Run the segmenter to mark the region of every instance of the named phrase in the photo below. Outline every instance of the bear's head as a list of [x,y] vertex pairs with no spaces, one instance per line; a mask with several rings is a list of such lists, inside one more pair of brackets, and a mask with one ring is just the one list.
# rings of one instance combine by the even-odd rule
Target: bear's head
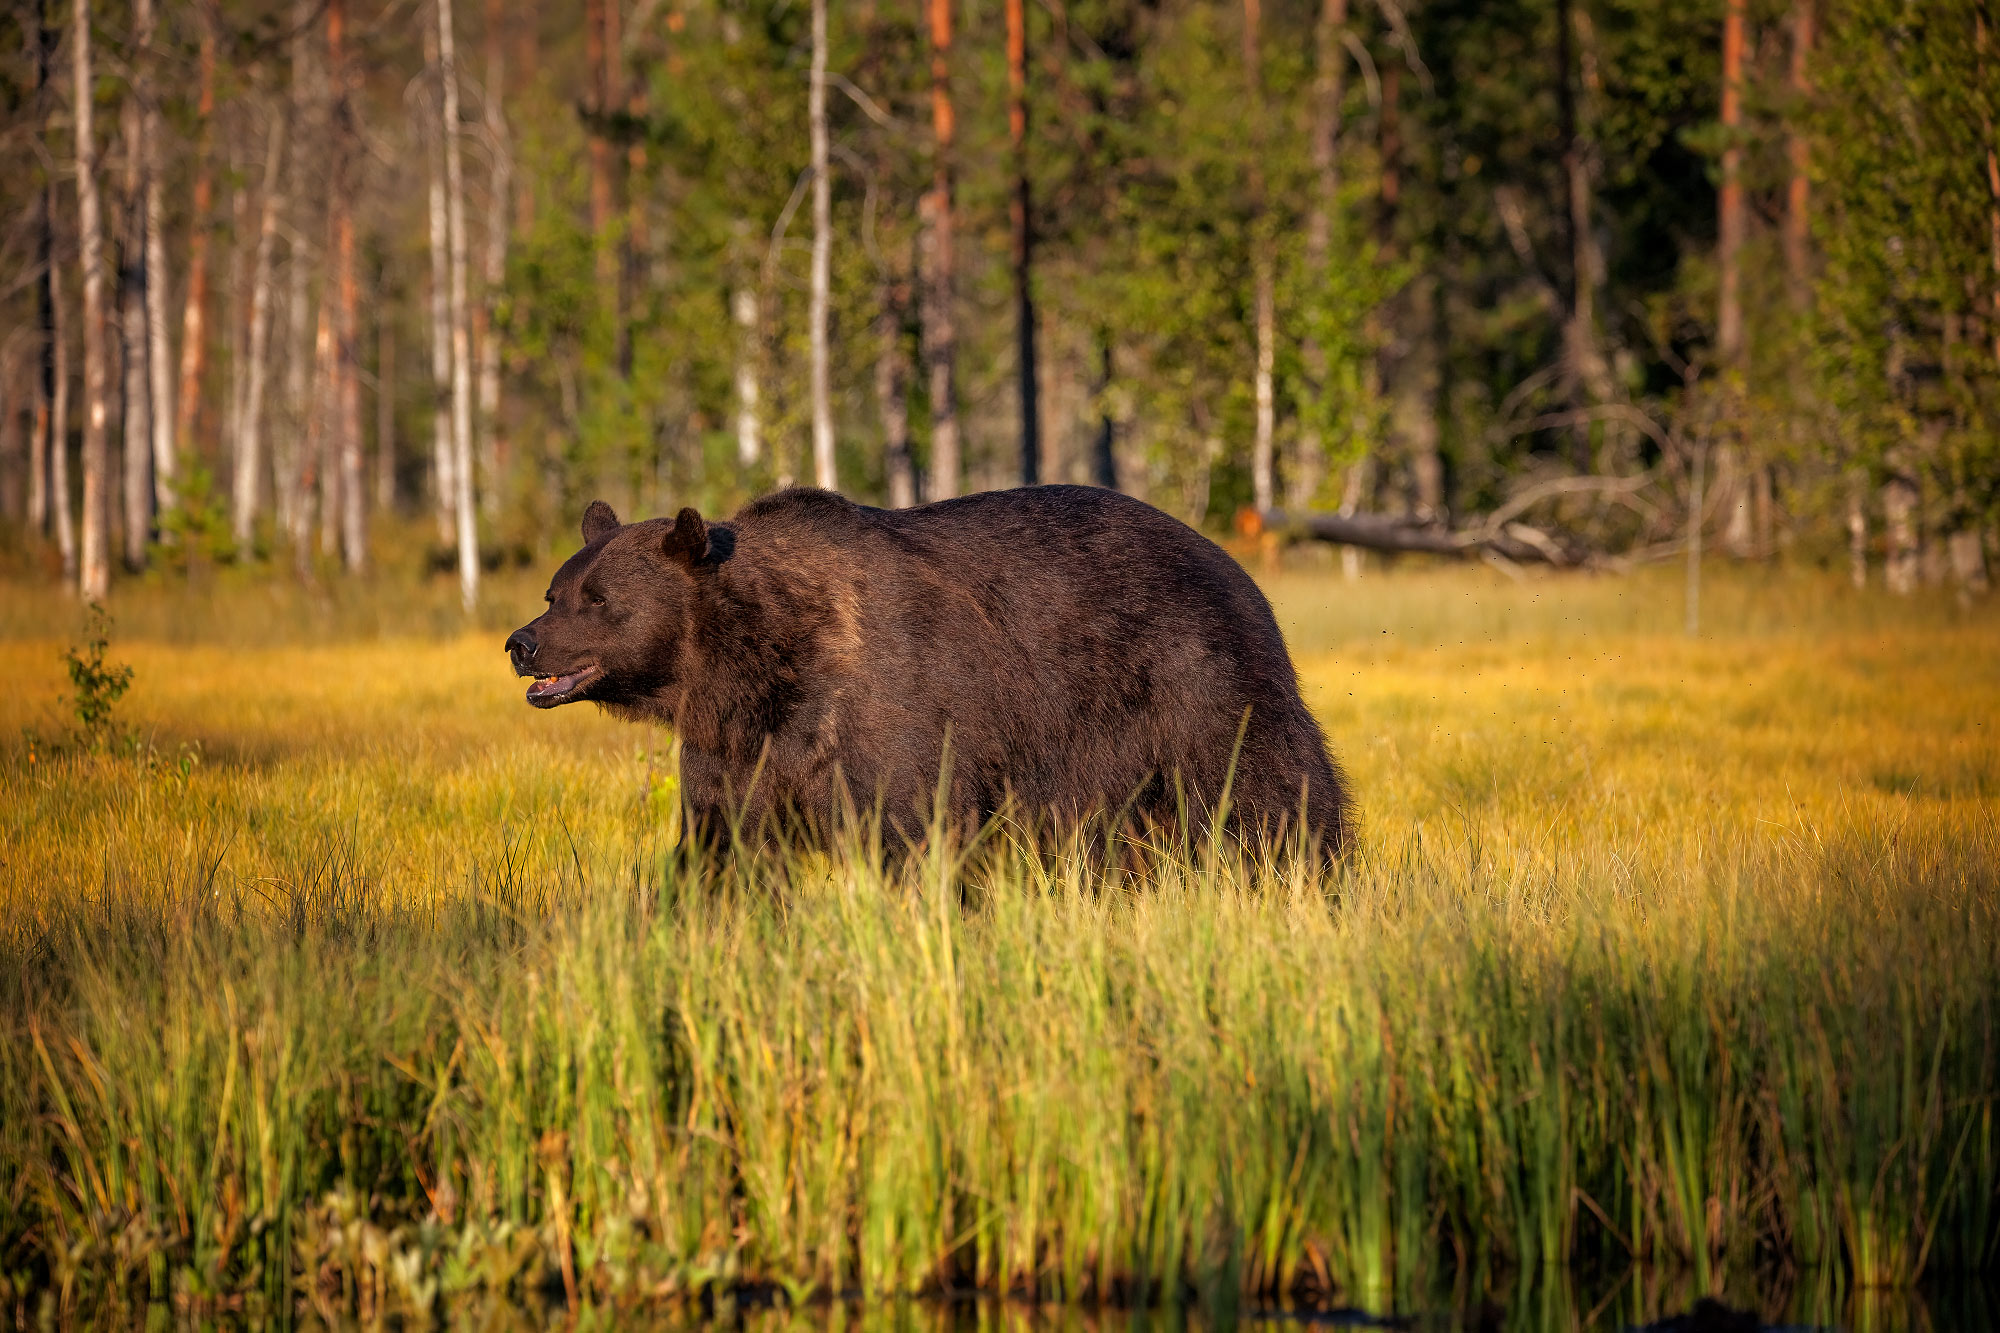
[[676,517],[624,525],[602,500],[591,502],[581,522],[584,546],[561,566],[546,592],[547,611],[507,637],[505,648],[517,675],[533,678],[525,697],[535,707],[550,708],[587,698],[610,705],[642,705],[672,683],[681,636],[685,633],[696,580],[715,562],[721,530],[711,530],[696,510],[684,507]]

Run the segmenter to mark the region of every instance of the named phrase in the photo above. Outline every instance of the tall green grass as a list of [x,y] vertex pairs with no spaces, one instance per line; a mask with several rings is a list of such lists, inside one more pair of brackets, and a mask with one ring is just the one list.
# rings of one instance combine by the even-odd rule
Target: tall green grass
[[1927,1269],[1985,1270],[1995,1260],[1998,830],[1944,819],[1923,827],[1805,830],[1753,852],[1714,853],[1693,830],[1677,858],[1629,879],[1627,893],[1672,904],[1640,915],[1600,902],[1616,852],[1566,843],[1496,863],[1467,846],[1377,851],[1336,885],[1210,856],[1158,868],[1141,884],[1085,861],[998,849],[960,866],[941,851],[888,877],[866,856],[751,858],[705,873],[662,854],[566,883],[556,868],[447,903],[403,908],[363,892],[337,849],[277,890],[218,883],[200,848],[46,917],[12,942],[0,1083],[0,1188],[13,1203],[6,1242],[16,1274],[61,1288],[283,1296],[294,1281],[407,1302],[556,1275],[582,1295],[684,1294],[718,1282],[893,1293],[964,1287],[1121,1302],[1316,1291],[1375,1308],[1408,1303],[1456,1266],[1543,1270],[1636,1256],[1690,1264],[1703,1288],[1728,1263],[1840,1264],[1858,1284],[1908,1284]]
[[[791,1295],[979,1290],[1085,1302],[1235,1304],[1291,1296],[1407,1310],[1445,1291],[1514,1293],[1638,1260],[1711,1292],[1744,1270],[1795,1270],[1832,1289],[1893,1286],[2000,1265],[2000,826],[1989,791],[1991,747],[1854,721],[1865,683],[1792,699],[1783,674],[1803,660],[1865,677],[1884,649],[1872,628],[1841,644],[1751,644],[1731,671],[1777,671],[1782,698],[1739,687],[1740,718],[1718,738],[1648,692],[1724,650],[1697,643],[1665,666],[1610,673],[1586,700],[1564,638],[1532,650],[1491,635],[1440,674],[1404,659],[1442,647],[1351,647],[1376,684],[1336,703],[1344,663],[1307,657],[1307,675],[1370,801],[1363,850],[1335,879],[1206,847],[1132,871],[1082,849],[1037,856],[999,836],[969,850],[936,845],[889,867],[866,846],[684,863],[660,817],[668,768],[630,755],[633,733],[579,719],[581,749],[518,741],[514,714],[379,713],[409,682],[372,676],[311,743],[285,750],[279,697],[312,661],[335,679],[370,654],[281,658],[269,678],[198,651],[137,650],[162,734],[241,672],[192,771],[109,754],[5,752],[7,876],[0,916],[0,1270],[17,1293],[47,1288],[63,1306],[175,1296],[195,1308],[301,1303],[324,1312],[419,1313],[468,1294],[614,1303],[775,1288]],[[1764,724],[1790,706],[1808,721],[1783,733],[1810,773],[1854,726],[1856,772],[1914,771],[1916,793],[1869,783],[1790,791],[1721,756],[1778,744]],[[1476,663],[1538,683],[1427,706]],[[1546,686],[1543,722],[1481,720]],[[1903,626],[1914,660],[1970,630]],[[1648,645],[1617,640],[1587,670]]]

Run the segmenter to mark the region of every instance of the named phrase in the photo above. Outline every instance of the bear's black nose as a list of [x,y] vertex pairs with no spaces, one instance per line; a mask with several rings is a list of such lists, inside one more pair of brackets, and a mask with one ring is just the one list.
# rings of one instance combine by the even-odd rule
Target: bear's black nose
[[517,674],[527,674],[528,665],[538,651],[536,641],[527,628],[524,627],[513,632],[506,641],[505,650],[508,654]]

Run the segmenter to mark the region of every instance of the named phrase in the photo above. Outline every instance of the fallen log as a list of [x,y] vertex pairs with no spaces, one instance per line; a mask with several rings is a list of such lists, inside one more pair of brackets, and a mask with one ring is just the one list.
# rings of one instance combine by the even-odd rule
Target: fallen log
[[1282,537],[1309,538],[1385,552],[1434,554],[1459,557],[1492,556],[1518,563],[1543,563],[1563,568],[1586,563],[1588,556],[1539,529],[1515,521],[1457,529],[1398,516],[1375,514],[1342,514],[1317,511],[1289,512],[1280,509],[1246,510],[1239,516],[1238,529],[1251,538],[1266,532]]

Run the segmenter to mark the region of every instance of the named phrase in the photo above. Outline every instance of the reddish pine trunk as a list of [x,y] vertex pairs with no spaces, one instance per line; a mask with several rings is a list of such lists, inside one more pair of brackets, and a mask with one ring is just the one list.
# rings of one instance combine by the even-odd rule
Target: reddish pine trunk
[[934,162],[932,187],[922,201],[923,245],[925,276],[922,319],[932,415],[929,501],[956,497],[961,485],[961,453],[955,389],[955,284],[953,170],[955,118],[950,85],[952,30],[951,0],[926,0],[931,61],[931,94]]
[[1718,355],[1724,367],[1736,367],[1743,351],[1744,334],[1740,292],[1740,254],[1746,227],[1744,186],[1742,180],[1742,150],[1736,139],[1742,128],[1742,66],[1744,54],[1747,0],[1726,0],[1722,58],[1721,121],[1725,138],[1719,199],[1718,296]]

